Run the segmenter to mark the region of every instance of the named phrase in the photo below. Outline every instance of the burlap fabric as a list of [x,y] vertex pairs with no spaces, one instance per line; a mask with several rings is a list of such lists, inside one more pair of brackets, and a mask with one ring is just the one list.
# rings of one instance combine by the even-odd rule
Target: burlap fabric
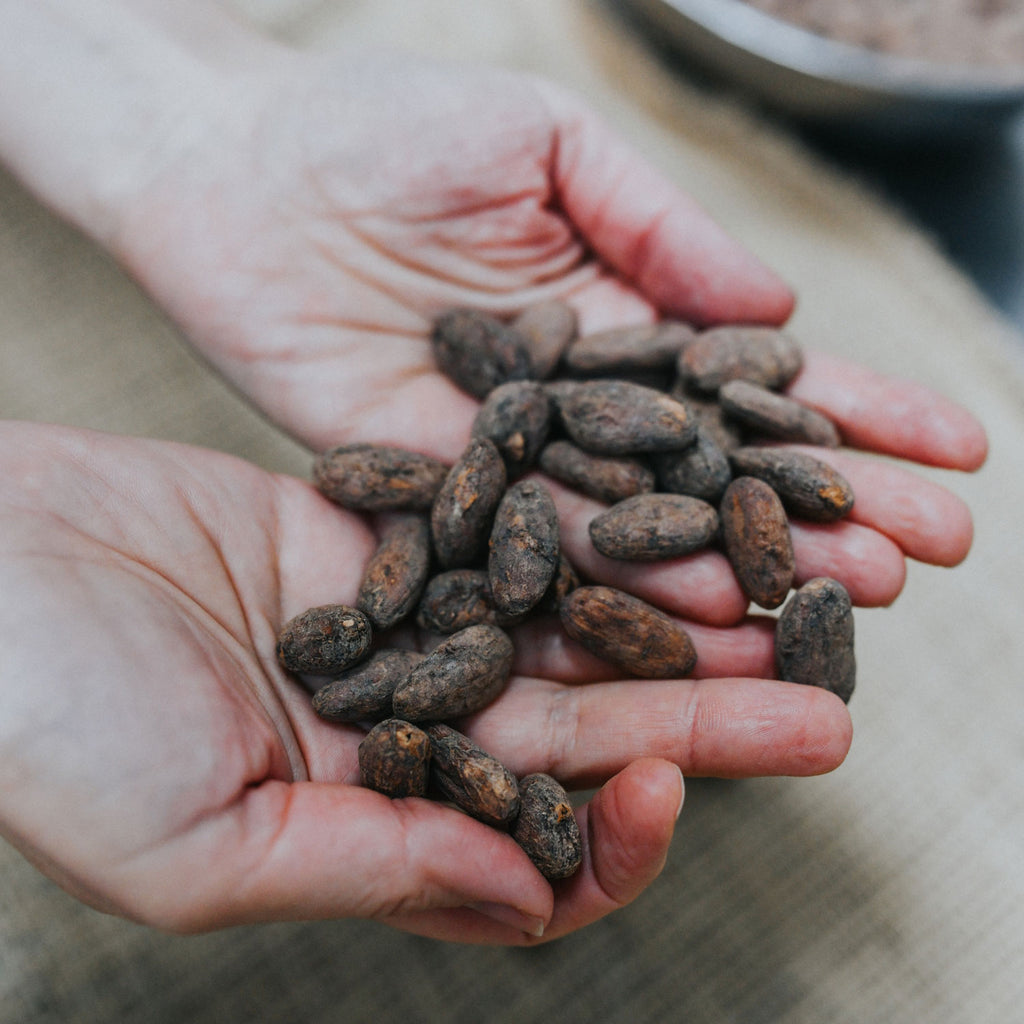
[[[609,10],[576,0],[248,1],[245,9],[285,37],[310,46],[389,44],[541,71],[576,88],[748,245],[782,272],[801,296],[792,327],[807,346],[847,353],[878,369],[916,377],[977,410],[990,432],[993,455],[976,477],[940,474],[976,511],[976,545],[966,564],[954,570],[915,566],[895,607],[858,613],[859,685],[852,706],[856,737],[847,763],[827,778],[692,782],[667,868],[652,889],[623,912],[550,946],[526,951],[449,946],[353,921],[248,927],[196,938],[169,937],[83,908],[0,844],[0,1023],[9,1024],[399,1021],[764,1022],[772,1024],[1002,1024],[1024,1018],[1024,739],[1021,510],[1024,506],[1024,344],[922,234],[860,185],[818,161],[777,128],[692,86],[655,62]],[[102,254],[5,178],[0,179],[0,416],[62,422],[191,442],[230,451],[270,468],[307,475],[309,454],[277,433],[200,363],[149,300]]]

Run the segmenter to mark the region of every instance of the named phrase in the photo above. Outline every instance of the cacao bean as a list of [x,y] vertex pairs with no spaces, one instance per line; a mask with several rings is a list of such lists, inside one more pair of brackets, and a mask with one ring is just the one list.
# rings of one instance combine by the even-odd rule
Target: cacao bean
[[822,461],[806,453],[781,448],[765,447],[741,447],[731,452],[729,458],[736,474],[760,478],[779,495],[787,512],[796,517],[819,522],[834,522],[846,516],[853,508],[854,496],[851,486],[841,474]]
[[416,606],[429,574],[431,557],[430,528],[426,517],[415,514],[397,515],[385,528],[377,548],[367,564],[358,593],[357,606],[370,620],[376,630],[383,631],[392,628],[405,619]]
[[567,792],[552,776],[542,773],[533,773],[519,780],[519,810],[511,835],[546,879],[553,881],[569,877],[576,873],[582,863],[583,851],[581,832]]
[[364,738],[358,749],[358,761],[363,785],[393,798],[426,796],[429,780],[429,764],[431,753],[431,743],[426,733],[413,724],[393,718],[378,723]]
[[439,460],[397,447],[358,444],[337,447],[317,455],[313,468],[314,484],[325,496],[343,507],[360,511],[428,511],[448,473],[449,467]]
[[633,496],[620,502],[593,518],[589,525],[589,534],[594,547],[608,558],[639,561],[654,561],[686,555],[710,545],[717,535],[719,527],[719,517],[715,507],[700,499],[677,494],[652,493]]
[[719,401],[725,413],[741,423],[755,434],[779,440],[816,445],[833,448],[838,447],[841,441],[839,432],[831,420],[807,406],[793,399],[744,380],[732,380],[722,385],[718,393]]
[[803,359],[799,344],[786,332],[775,328],[750,325],[728,325],[708,329],[702,332],[681,351],[677,367],[680,378],[687,387],[704,392],[716,392],[728,380],[743,379],[775,389],[785,386],[802,369]]
[[310,608],[286,622],[279,634],[276,646],[277,657],[284,668],[292,672],[311,675],[335,675],[362,660],[369,648],[373,637],[372,627],[368,617],[356,608],[341,603]]
[[482,400],[493,388],[510,380],[529,379],[533,374],[527,343],[519,333],[495,317],[475,309],[454,308],[443,312],[434,322],[431,339],[436,362],[443,373],[470,395]]

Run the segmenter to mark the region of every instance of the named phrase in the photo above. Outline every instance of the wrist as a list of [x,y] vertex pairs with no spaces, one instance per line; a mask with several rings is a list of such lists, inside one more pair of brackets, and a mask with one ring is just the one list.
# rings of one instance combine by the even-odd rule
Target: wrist
[[0,66],[0,158],[41,200],[105,245],[111,245],[119,233],[121,220],[135,197],[174,155],[195,151],[200,159],[205,141],[214,136],[216,126],[244,116],[249,102],[245,79],[284,50],[214,3],[203,0],[176,0],[172,5],[151,0],[0,0],[8,41]]

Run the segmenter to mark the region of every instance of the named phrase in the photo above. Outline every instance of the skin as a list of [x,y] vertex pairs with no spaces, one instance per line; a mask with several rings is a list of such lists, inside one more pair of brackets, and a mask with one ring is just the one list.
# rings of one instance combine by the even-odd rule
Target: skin
[[[665,683],[622,681],[544,622],[516,632],[517,670],[505,694],[465,725],[471,737],[517,772],[549,771],[570,786],[602,787],[580,811],[585,863],[575,878],[550,886],[508,837],[427,800],[391,801],[356,785],[359,730],[316,720],[303,685],[273,661],[274,636],[286,619],[315,604],[352,600],[375,540],[371,522],[335,508],[307,485],[213,452],[44,425],[0,423],[0,694],[0,832],[42,870],[89,904],[161,928],[190,932],[270,919],[356,916],[459,942],[525,943],[564,935],[629,902],[654,880],[666,858],[687,775],[819,774],[840,764],[852,740],[849,712],[831,693],[772,681],[768,622],[751,617],[722,558],[709,552],[640,570],[598,558],[583,540],[597,505],[554,486],[567,551],[595,580],[625,587],[685,620],[699,646],[698,679]],[[45,201],[112,252],[180,326],[197,351],[280,425],[315,449],[350,441],[405,443],[454,461],[478,406],[434,371],[426,336],[432,316],[454,302],[506,313],[553,294],[573,302],[585,330],[673,315],[701,323],[786,320],[793,293],[573,97],[547,82],[491,69],[443,67],[404,58],[294,55],[203,3],[3,2],[4,14],[26,44],[0,69],[0,149],[9,167]],[[834,457],[857,491],[857,514],[835,530],[795,529],[799,576],[836,575],[861,605],[889,604],[901,590],[906,558],[953,566],[970,549],[971,517],[958,497],[907,469],[843,450]],[[833,415],[852,445],[935,466],[972,471],[985,459],[985,435],[970,413],[932,393],[838,361],[812,358],[791,391]],[[896,482],[905,498],[898,510],[884,499]],[[45,93],[46,118],[29,113]]]

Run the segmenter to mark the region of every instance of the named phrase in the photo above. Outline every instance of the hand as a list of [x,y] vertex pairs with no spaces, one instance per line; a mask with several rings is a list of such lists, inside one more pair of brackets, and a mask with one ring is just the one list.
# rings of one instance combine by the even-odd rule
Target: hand
[[[217,158],[196,162],[188,152],[170,158],[123,210],[115,248],[207,357],[277,421],[317,448],[358,440],[404,444],[453,461],[465,444],[478,404],[437,373],[426,338],[431,317],[452,303],[508,312],[553,293],[570,299],[585,329],[649,320],[663,312],[699,323],[734,321],[784,322],[793,305],[790,290],[574,99],[549,83],[491,69],[447,68],[409,58],[278,57],[245,81],[242,125],[211,124],[206,146]],[[836,527],[793,526],[800,581],[825,574],[841,579],[858,605],[889,605],[903,588],[906,557],[951,566],[965,557],[973,534],[968,510],[944,488],[844,451],[826,456],[849,477],[858,499],[851,519]],[[982,463],[987,443],[977,420],[952,403],[909,382],[887,380],[856,365],[812,354],[791,392],[835,418],[849,444],[928,464],[971,471]],[[624,574],[636,592],[681,615],[721,625],[740,621],[748,606],[722,556],[710,553],[667,567],[622,570],[595,555],[584,531],[597,506],[555,487],[563,517],[580,525],[568,545],[589,575]]]
[[[465,725],[471,735],[517,774],[548,770],[572,787],[604,786],[579,813],[587,852],[578,876],[553,886],[546,883],[510,838],[437,802],[389,799],[357,785],[358,728],[325,723],[313,714],[309,695],[274,660],[275,635],[284,621],[313,604],[351,600],[375,540],[362,519],[339,511],[300,480],[275,476],[220,453],[40,425],[0,423],[0,634],[5,638],[0,673],[0,832],[30,860],[73,894],[99,908],[170,930],[197,931],[264,919],[364,916],[420,933],[465,941],[515,943],[565,934],[631,900],[658,875],[683,795],[680,774],[817,774],[841,762],[850,741],[849,716],[839,699],[817,688],[750,679],[564,685],[553,678],[566,651],[525,653],[504,696]],[[759,629],[704,630],[710,669],[725,675],[763,658]],[[715,633],[734,634],[732,642],[709,643]]]

